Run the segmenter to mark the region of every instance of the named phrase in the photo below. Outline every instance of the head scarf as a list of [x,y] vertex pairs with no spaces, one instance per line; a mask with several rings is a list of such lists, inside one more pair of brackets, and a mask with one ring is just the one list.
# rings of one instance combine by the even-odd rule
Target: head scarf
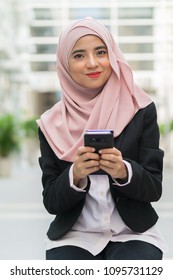
[[[114,131],[114,137],[117,137],[129,123],[139,109],[144,108],[152,102],[148,95],[134,83],[132,72],[117,44],[113,37],[106,27],[99,22],[91,18],[84,18],[74,23],[65,29],[60,36],[57,51],[57,70],[61,86],[62,99],[55,104],[51,109],[45,112],[37,122],[52,149],[58,158],[68,161],[73,162],[78,147],[83,145],[83,138],[84,132],[88,129],[110,129]],[[73,81],[69,73],[68,59],[77,40],[86,35],[93,35],[97,36],[104,42],[107,47],[110,64],[112,68],[112,74],[102,89],[89,89],[81,86]]]

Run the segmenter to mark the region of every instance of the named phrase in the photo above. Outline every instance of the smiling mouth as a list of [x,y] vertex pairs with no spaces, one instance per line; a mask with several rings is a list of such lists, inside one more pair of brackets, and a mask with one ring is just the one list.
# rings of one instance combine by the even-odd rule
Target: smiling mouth
[[93,78],[98,78],[100,76],[101,72],[94,72],[92,73],[86,74],[88,77]]

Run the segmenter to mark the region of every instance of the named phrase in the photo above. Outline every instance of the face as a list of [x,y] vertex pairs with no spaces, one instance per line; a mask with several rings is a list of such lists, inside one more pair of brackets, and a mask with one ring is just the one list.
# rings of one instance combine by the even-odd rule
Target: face
[[73,80],[78,84],[83,87],[95,89],[104,86],[111,74],[112,70],[109,60],[108,55],[108,51],[106,46],[102,40],[98,37],[93,35],[87,35],[82,37],[77,41],[72,50],[69,59],[69,64],[70,74]]

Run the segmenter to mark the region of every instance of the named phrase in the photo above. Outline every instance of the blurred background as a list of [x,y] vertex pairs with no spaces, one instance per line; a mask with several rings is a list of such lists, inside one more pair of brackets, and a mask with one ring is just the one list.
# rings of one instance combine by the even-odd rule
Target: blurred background
[[123,52],[133,71],[136,83],[150,94],[156,105],[161,136],[160,143],[161,148],[165,151],[163,193],[162,199],[155,205],[160,217],[159,221],[161,230],[168,244],[168,253],[165,254],[165,258],[173,258],[173,242],[171,238],[171,232],[173,228],[173,192],[172,188],[173,174],[173,93],[173,0],[89,0],[85,1],[77,0],[1,0],[0,5],[0,132],[0,222],[1,229],[0,234],[0,259],[44,259],[44,240],[48,225],[53,218],[48,215],[42,206],[42,198],[41,173],[38,165],[39,147],[37,136],[37,129],[35,121],[43,112],[51,107],[59,100],[61,95],[59,83],[56,71],[56,48],[59,35],[66,26],[77,19],[89,16],[99,20],[106,25],[118,42],[120,47]]

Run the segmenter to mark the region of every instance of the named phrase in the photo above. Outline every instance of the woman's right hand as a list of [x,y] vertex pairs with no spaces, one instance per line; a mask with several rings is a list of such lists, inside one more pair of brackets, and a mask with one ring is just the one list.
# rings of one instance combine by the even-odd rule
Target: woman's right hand
[[96,153],[95,154],[95,149],[91,147],[88,147],[80,146],[76,154],[76,156],[73,167],[73,175],[74,185],[76,185],[77,186],[80,180],[85,178],[86,177],[90,174],[99,170],[99,165],[100,155]]

